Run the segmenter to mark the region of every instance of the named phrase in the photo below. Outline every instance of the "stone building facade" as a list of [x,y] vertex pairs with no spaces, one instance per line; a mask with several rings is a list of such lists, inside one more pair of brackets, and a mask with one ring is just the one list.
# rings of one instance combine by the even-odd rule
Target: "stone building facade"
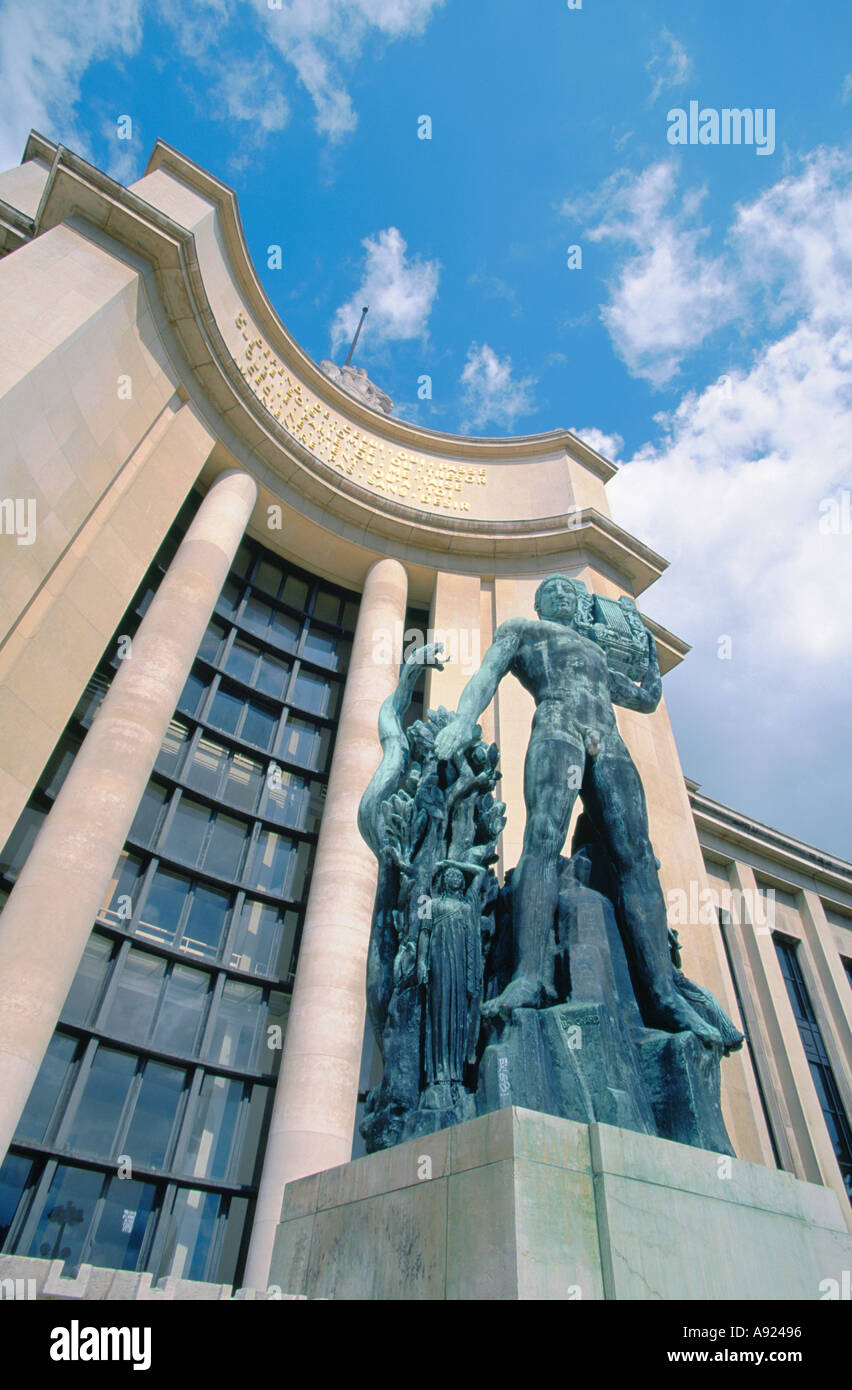
[[[406,645],[431,632],[453,657],[443,672],[425,673],[422,701],[452,707],[500,621],[531,609],[540,578],[559,569],[606,597],[642,597],[666,562],[611,518],[604,487],[616,468],[569,431],[489,440],[444,434],[401,421],[341,388],[290,337],[265,295],[248,255],[233,192],[173,149],[158,142],[143,179],[126,189],[64,148],[31,133],[21,166],[0,176],[0,1154],[0,1252],[24,1262],[58,1260],[157,1279],[264,1288],[285,1183],[350,1159],[374,1050],[365,1033],[364,973],[376,869],[355,827],[356,804],[379,759],[375,722]],[[690,976],[714,992],[749,1040],[724,1066],[724,1116],[738,1157],[835,1189],[848,1218],[852,1176],[852,866],[712,802],[684,777],[664,701],[652,716],[618,710],[619,725],[643,779],[662,880]],[[482,725],[501,747],[502,797],[510,808],[499,867],[516,863],[523,833],[523,759],[533,702],[516,682],[504,682]],[[648,618],[665,674],[686,656],[688,644]]]

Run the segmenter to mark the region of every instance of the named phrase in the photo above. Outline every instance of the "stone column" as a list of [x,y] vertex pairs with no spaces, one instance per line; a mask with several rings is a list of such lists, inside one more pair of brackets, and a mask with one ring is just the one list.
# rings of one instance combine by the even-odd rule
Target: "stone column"
[[0,917],[0,1156],[4,1155],[18,1123],[175,708],[256,499],[256,483],[245,473],[232,471],[220,476],[209,490],[133,639],[131,653],[121,664]]
[[286,1182],[348,1162],[351,1154],[366,1007],[365,988],[366,961],[377,875],[376,860],[359,835],[356,818],[359,801],[381,758],[376,724],[383,700],[397,687],[400,655],[387,656],[388,643],[376,644],[375,635],[382,631],[391,636],[404,620],[408,579],[402,564],[391,558],[375,562],[367,574],[348,672],[310,890],[291,1005],[244,1281],[247,1286],[265,1287]]

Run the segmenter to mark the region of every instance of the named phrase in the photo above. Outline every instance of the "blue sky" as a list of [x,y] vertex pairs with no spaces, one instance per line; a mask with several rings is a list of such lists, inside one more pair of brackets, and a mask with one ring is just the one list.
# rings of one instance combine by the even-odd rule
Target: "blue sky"
[[[623,466],[609,489],[614,518],[672,560],[671,569],[642,600],[647,612],[694,644],[691,656],[665,683],[684,768],[711,796],[852,859],[849,719],[852,635],[852,402],[850,398],[852,295],[852,66],[849,7],[834,0],[806,7],[783,0],[691,5],[584,0],[579,10],[560,0],[281,0],[280,10],[265,0],[68,0],[4,0],[0,7],[0,168],[18,162],[30,125],[65,143],[127,183],[139,176],[158,135],[235,187],[257,272],[286,325],[312,356],[341,359],[360,304],[372,305],[357,357],[405,417],[445,430],[496,435],[572,427]],[[774,111],[774,147],[669,144],[667,112],[696,100],[702,108]],[[282,269],[267,269],[267,247],[282,246]],[[417,380],[432,378],[432,400],[417,399]],[[118,139],[117,119],[132,118],[132,140]],[[418,139],[418,118],[431,117],[431,139]],[[569,269],[569,247],[581,247],[582,267]]]

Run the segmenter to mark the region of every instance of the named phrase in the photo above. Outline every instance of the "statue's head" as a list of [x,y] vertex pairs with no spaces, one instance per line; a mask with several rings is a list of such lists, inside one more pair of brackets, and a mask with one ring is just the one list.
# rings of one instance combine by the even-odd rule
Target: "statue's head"
[[537,588],[534,599],[534,606],[540,618],[544,620],[570,624],[576,616],[579,599],[579,590],[576,582],[568,576],[560,574],[554,574],[545,578]]
[[465,878],[463,873],[460,869],[450,866],[444,869],[441,881],[443,891],[454,895],[463,893],[465,889]]

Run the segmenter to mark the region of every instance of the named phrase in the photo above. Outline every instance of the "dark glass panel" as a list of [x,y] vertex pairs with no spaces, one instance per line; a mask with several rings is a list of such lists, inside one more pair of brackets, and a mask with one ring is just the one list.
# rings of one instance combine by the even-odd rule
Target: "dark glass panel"
[[257,1066],[262,1072],[276,1074],[279,1068],[291,999],[290,995],[279,991],[270,991],[266,1005],[262,1039]]
[[183,1169],[190,1176],[224,1179],[228,1176],[229,1161],[244,1083],[208,1073],[204,1077],[197,1102]]
[[269,626],[273,611],[271,607],[253,594],[247,599],[242,620],[246,627],[260,636],[265,637]]
[[252,703],[248,703],[244,722],[241,731],[241,738],[265,750],[271,747],[278,722],[278,718],[264,709]]
[[324,771],[327,760],[330,743],[330,732],[325,729],[320,730],[316,726],[293,716],[288,719],[284,734],[282,756],[288,760],[317,771]]
[[94,1240],[87,1253],[87,1262],[97,1266],[113,1269],[134,1270],[137,1266],[140,1252],[157,1192],[156,1184],[115,1177],[110,1181]]
[[210,977],[206,972],[175,964],[168,978],[163,1006],[158,1018],[153,1040],[153,1045],[166,1051],[187,1055],[194,1055],[202,1029],[210,987]]
[[280,565],[267,560],[261,560],[255,572],[253,583],[274,597],[278,596],[279,591],[283,577],[283,571]]
[[166,962],[143,951],[131,949],[125,960],[104,1026],[108,1032],[129,1041],[144,1043],[150,1036],[155,1010],[165,976]]
[[155,764],[156,769],[170,776],[174,776],[180,764],[186,745],[188,737],[188,727],[184,722],[173,718],[169,726]]
[[226,661],[226,670],[231,675],[247,684],[252,684],[260,650],[241,639],[235,639]]
[[241,753],[233,752],[230,757],[227,780],[222,795],[229,806],[248,811],[254,811],[257,805],[258,796],[264,779],[263,768],[260,763]]
[[184,877],[168,869],[160,867],[155,874],[137,925],[137,933],[165,943],[172,943],[189,889],[189,883]]
[[274,974],[280,950],[280,942],[283,926],[282,916],[278,908],[248,898],[244,903],[238,925],[232,942],[230,963],[234,968],[265,975]]
[[165,841],[165,848],[168,854],[192,864],[199,864],[212,813],[207,807],[183,795],[176,808]]
[[141,885],[143,873],[143,859],[139,856],[123,851],[119,858],[114,874],[113,880],[105,900],[107,905],[102,914],[107,920],[121,924],[129,923],[136,905],[136,897]]
[[148,782],[136,812],[128,837],[146,845],[152,844],[158,830],[168,793],[158,783]]
[[74,1168],[63,1164],[58,1167],[51,1182],[44,1208],[27,1254],[49,1259],[63,1258],[74,1263],[79,1259],[104,1182],[103,1174],[89,1170]]
[[68,1079],[78,1046],[76,1039],[60,1033],[55,1033],[49,1044],[29,1096],[16,1133],[16,1138],[40,1141],[44,1139],[57,1102]]
[[211,724],[227,733],[235,734],[242,712],[244,703],[242,699],[220,688],[214,697],[209,717]]
[[191,1189],[179,1189],[172,1212],[167,1219],[167,1239],[157,1278],[169,1275],[194,1280],[207,1279],[207,1264],[221,1200],[217,1194]]
[[5,1241],[23,1193],[33,1168],[33,1160],[9,1153],[0,1167],[0,1249]]
[[215,621],[211,621],[206,630],[198,651],[198,656],[211,662],[216,662],[226,633],[226,628],[221,624]]
[[248,1185],[258,1180],[260,1175],[259,1150],[261,1138],[273,1098],[273,1087],[257,1083],[251,1087],[246,1126],[239,1152],[236,1179],[240,1183]]
[[66,735],[61,740],[48,763],[41,780],[41,785],[45,793],[51,797],[55,797],[58,793],[80,747],[80,743],[75,737]]
[[117,1157],[116,1134],[128,1097],[128,1092],[136,1070],[137,1057],[100,1044],[97,1049],[65,1146],[108,1159]]
[[321,588],[317,595],[312,616],[337,625],[341,602],[339,596]]
[[198,714],[204,697],[208,688],[208,682],[192,672],[187,680],[178,702],[178,708],[189,715],[194,716]]
[[227,980],[220,998],[209,1045],[208,1054],[213,1062],[240,1070],[249,1070],[254,1066],[257,1034],[261,1022],[263,1003],[263,988],[241,981]]
[[291,667],[286,663],[268,655],[264,655],[257,672],[256,687],[260,692],[281,700],[285,699]]
[[141,1086],[131,1122],[123,1146],[133,1163],[146,1167],[162,1167],[166,1157],[182,1092],[186,1083],[186,1071],[150,1059],[145,1065]]
[[228,762],[228,752],[224,747],[207,736],[202,734],[199,739],[185,772],[186,780],[195,788],[213,797],[218,795],[221,779]]
[[283,590],[280,596],[288,605],[303,612],[306,605],[308,593],[308,585],[302,580],[291,574],[286,577]]
[[347,600],[344,604],[341,624],[346,630],[354,631],[357,623],[359,608],[359,602],[356,600]]
[[301,629],[301,625],[298,620],[280,611],[272,611],[267,639],[289,652],[295,652],[298,646]]
[[199,883],[193,891],[189,912],[180,945],[182,950],[212,958],[218,954],[231,901],[230,894]]
[[94,932],[90,937],[62,1010],[62,1017],[79,1024],[85,1024],[91,1021],[102,993],[112,951],[112,942]]

